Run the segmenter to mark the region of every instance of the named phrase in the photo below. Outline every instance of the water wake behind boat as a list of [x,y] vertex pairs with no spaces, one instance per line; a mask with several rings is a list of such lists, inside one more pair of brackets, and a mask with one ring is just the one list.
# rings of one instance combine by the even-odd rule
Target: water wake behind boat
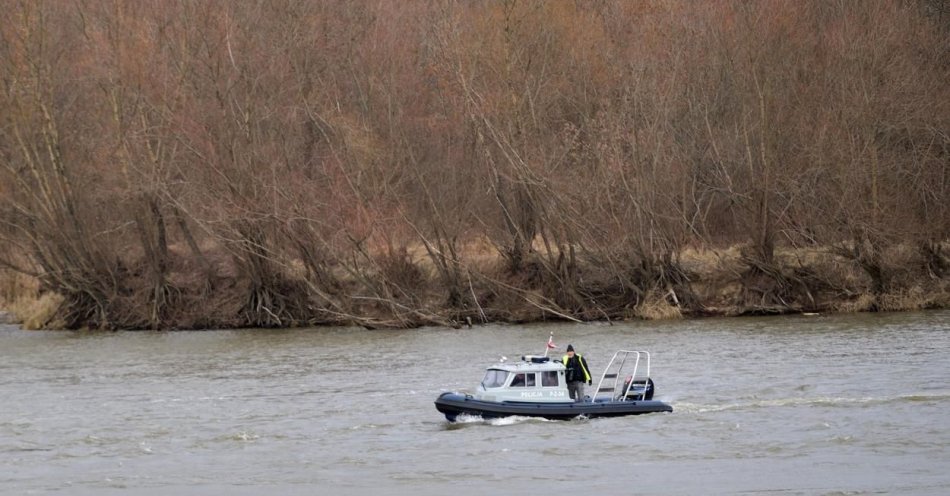
[[728,403],[712,404],[701,404],[686,402],[676,402],[677,411],[683,413],[701,413],[783,407],[816,406],[834,407],[839,406],[851,406],[857,404],[870,404],[874,405],[897,401],[904,402],[938,402],[950,400],[950,392],[941,392],[937,393],[914,393],[902,395],[886,396],[842,397],[801,397],[753,400]]

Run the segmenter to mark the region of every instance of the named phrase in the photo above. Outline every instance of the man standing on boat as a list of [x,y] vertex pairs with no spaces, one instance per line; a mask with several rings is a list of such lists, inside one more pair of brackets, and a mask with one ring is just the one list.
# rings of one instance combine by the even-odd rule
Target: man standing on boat
[[585,382],[589,385],[592,383],[588,365],[585,358],[581,354],[576,354],[573,346],[569,344],[562,361],[566,368],[566,379],[569,393],[571,398],[576,402],[581,402],[584,398],[584,386]]

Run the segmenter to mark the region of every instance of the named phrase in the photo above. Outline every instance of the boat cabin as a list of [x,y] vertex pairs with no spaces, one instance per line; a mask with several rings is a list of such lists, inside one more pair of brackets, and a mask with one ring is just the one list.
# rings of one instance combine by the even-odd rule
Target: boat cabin
[[474,396],[478,400],[541,403],[555,403],[572,402],[567,389],[565,374],[565,366],[559,361],[552,360],[548,357],[525,356],[518,362],[496,364],[488,368],[483,380],[479,385]]

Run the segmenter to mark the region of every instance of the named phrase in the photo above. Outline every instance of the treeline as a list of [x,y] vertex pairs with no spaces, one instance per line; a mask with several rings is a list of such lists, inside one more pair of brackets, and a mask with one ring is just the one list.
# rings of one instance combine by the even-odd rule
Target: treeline
[[949,305],[950,161],[950,6],[940,1],[431,1],[26,1],[2,0],[0,47],[0,263],[6,272],[29,275],[38,295],[58,294],[55,307],[37,325],[73,328],[151,328],[355,324],[373,327],[552,318],[585,320],[689,314],[911,308]]

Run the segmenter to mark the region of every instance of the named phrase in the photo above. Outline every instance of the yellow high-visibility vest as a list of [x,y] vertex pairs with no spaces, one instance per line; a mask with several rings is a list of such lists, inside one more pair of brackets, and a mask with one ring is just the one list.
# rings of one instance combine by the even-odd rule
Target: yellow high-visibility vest
[[[578,360],[582,370],[584,372],[585,378],[584,382],[591,382],[591,376],[586,366],[581,354],[575,352],[575,356]],[[566,366],[570,357],[568,355],[564,355],[562,359],[562,363]]]

